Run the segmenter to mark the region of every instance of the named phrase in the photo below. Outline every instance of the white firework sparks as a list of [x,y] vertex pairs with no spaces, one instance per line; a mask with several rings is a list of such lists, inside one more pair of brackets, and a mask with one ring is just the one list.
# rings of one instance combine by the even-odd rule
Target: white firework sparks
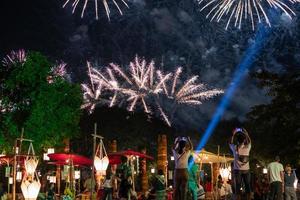
[[[82,108],[88,108],[92,112],[96,104],[109,101],[109,106],[115,105],[119,100],[125,98],[128,103],[127,111],[133,111],[137,109],[137,107],[142,107],[145,113],[149,114],[153,114],[153,111],[157,111],[164,121],[171,127],[171,121],[161,105],[159,100],[162,96],[170,100],[177,105],[185,104],[186,105],[199,105],[203,101],[219,94],[223,93],[223,90],[216,89],[208,90],[204,84],[197,84],[196,82],[199,77],[195,76],[189,79],[182,85],[179,84],[179,79],[183,68],[178,68],[174,74],[170,73],[165,73],[156,69],[153,60],[149,64],[143,59],[136,57],[134,61],[130,63],[128,70],[124,70],[116,64],[111,64],[102,71],[92,68],[88,62],[89,74],[91,85],[82,84],[85,102]],[[109,100],[101,97],[104,92],[110,96]]]
[[129,72],[128,74],[124,71],[116,64],[111,64],[106,68],[105,73],[92,69],[91,79],[95,82],[102,82],[108,90],[111,90],[114,94],[110,103],[110,106],[113,106],[116,101],[117,95],[119,94],[123,96],[126,96],[129,103],[128,110],[133,111],[136,109],[137,105],[141,105],[146,113],[151,113],[151,109],[147,102],[147,99],[151,98],[165,90],[166,81],[171,78],[171,73],[164,75],[160,71],[155,69],[153,61],[147,64],[145,60],[141,60],[137,56],[134,61],[130,63]]
[[3,58],[2,62],[3,66],[9,66],[13,65],[17,63],[21,63],[21,64],[25,63],[26,59],[26,53],[24,49],[19,49],[21,50],[13,51],[12,51],[7,55]]
[[173,80],[172,85],[170,96],[172,98],[179,104],[183,104],[198,105],[202,104],[202,101],[206,100],[220,94],[224,93],[224,91],[220,89],[207,89],[207,88],[204,84],[195,82],[198,80],[198,76],[194,76],[189,79],[181,86],[176,90],[180,74],[181,74],[182,70],[181,68],[178,68],[175,73]]
[[[105,9],[106,14],[109,20],[110,18],[110,10],[109,3],[113,4],[118,10],[121,15],[123,15],[123,13],[118,3],[117,2],[118,0],[93,0],[95,10],[95,17],[98,21],[99,16],[98,9],[98,5],[100,1],[103,5]],[[83,18],[85,12],[87,7],[88,2],[92,0],[66,0],[63,6],[64,7],[69,3],[71,3],[72,9],[72,13],[74,13],[75,12],[77,8],[79,3],[82,2],[83,4],[81,11],[81,18]],[[128,4],[127,4],[126,0],[119,0],[120,2],[122,4],[129,8]]]
[[199,5],[202,7],[200,11],[202,11],[205,9],[210,9],[209,13],[206,16],[206,18],[210,18],[210,21],[216,20],[218,23],[222,18],[226,18],[227,21],[225,29],[227,30],[232,21],[235,27],[241,28],[242,22],[244,20],[250,20],[253,31],[255,28],[255,24],[257,24],[256,17],[259,23],[265,22],[269,26],[271,26],[270,18],[269,15],[270,9],[277,9],[281,11],[286,14],[290,19],[297,14],[293,11],[288,4],[292,4],[300,1],[298,0],[238,0],[198,0]]
[[[104,91],[104,82],[101,80],[97,80],[97,78],[94,74],[100,73],[96,70],[97,69],[92,68],[90,63],[88,62],[87,61],[88,73],[90,80],[90,84],[81,84],[81,85],[83,92],[83,100],[84,102],[82,106],[80,107],[83,109],[88,109],[88,110],[91,114],[95,108],[96,105],[103,102],[104,100],[102,97],[102,95]],[[96,78],[96,84],[95,82],[94,78],[95,80]]]
[[51,68],[51,74],[56,77],[63,77],[67,74],[66,70],[66,66],[67,64],[63,62],[60,63]]

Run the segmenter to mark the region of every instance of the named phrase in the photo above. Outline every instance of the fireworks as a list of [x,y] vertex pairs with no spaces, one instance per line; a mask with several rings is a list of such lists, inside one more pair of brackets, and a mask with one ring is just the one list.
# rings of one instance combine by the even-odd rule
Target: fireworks
[[171,96],[178,104],[185,104],[198,105],[202,104],[202,101],[223,93],[225,91],[218,89],[213,89],[211,90],[207,89],[205,85],[201,83],[194,83],[198,80],[198,76],[194,76],[189,79],[177,90],[176,91],[176,86],[180,75],[183,69],[179,68],[175,71],[175,75],[173,79],[172,87]]
[[3,66],[9,66],[13,65],[17,63],[25,63],[26,59],[26,53],[24,49],[19,49],[21,50],[13,51],[12,51],[7,55],[3,58],[2,62]]
[[51,74],[56,77],[64,77],[66,74],[66,70],[65,68],[67,64],[63,62],[61,63],[60,63],[51,68]]
[[[113,4],[118,10],[121,15],[123,14],[121,9],[118,3],[116,2],[119,0],[93,0],[94,2],[95,13],[95,17],[98,21],[99,16],[98,13],[98,5],[99,1],[102,1],[103,6],[104,6],[106,14],[107,16],[109,20],[110,18],[110,10],[109,3]],[[64,7],[70,2],[71,2],[72,8],[72,13],[74,13],[75,12],[77,8],[79,3],[82,2],[83,2],[82,10],[81,11],[81,18],[83,18],[85,11],[87,7],[88,1],[91,1],[89,0],[66,0],[63,6]],[[126,6],[128,9],[128,3],[127,5],[126,0],[120,0],[120,2]]]
[[[90,81],[90,86],[82,83],[82,87],[84,92],[84,103],[82,108],[88,108],[91,113],[97,103],[103,103],[112,106],[121,101],[126,99],[128,111],[133,111],[140,107],[149,115],[154,114],[153,111],[157,111],[164,121],[169,125],[171,125],[171,121],[159,101],[160,97],[172,101],[174,105],[179,105],[183,104],[188,105],[198,105],[202,103],[202,101],[222,93],[224,91],[216,89],[208,90],[205,85],[196,83],[198,77],[194,76],[186,81],[183,85],[179,84],[179,78],[183,69],[178,68],[175,73],[165,73],[156,69],[153,60],[149,63],[142,59],[136,57],[134,61],[130,62],[128,70],[124,70],[116,64],[111,64],[102,71],[92,68],[88,62],[88,70]],[[109,98],[102,98],[105,96],[109,96]]]
[[272,26],[271,25],[269,14],[270,10],[274,8],[279,10],[283,12],[290,18],[295,15],[295,12],[290,8],[288,4],[292,4],[298,2],[298,0],[287,0],[288,2],[286,3],[282,0],[198,0],[199,5],[202,7],[200,11],[202,11],[205,9],[210,9],[209,13],[206,16],[206,18],[210,18],[210,21],[216,20],[218,22],[223,18],[227,18],[226,31],[231,22],[233,22],[235,27],[241,28],[242,21],[248,19],[251,21],[252,29],[254,30],[256,22],[255,18],[257,18],[259,24],[264,21],[268,26]]

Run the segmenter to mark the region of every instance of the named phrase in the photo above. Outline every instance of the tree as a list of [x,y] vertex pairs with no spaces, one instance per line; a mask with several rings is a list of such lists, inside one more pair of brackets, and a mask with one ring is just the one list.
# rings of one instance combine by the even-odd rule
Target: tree
[[29,52],[23,61],[17,60],[8,64],[1,66],[0,71],[0,106],[1,110],[0,123],[0,146],[8,148],[12,145],[15,138],[20,136],[20,130],[23,126],[25,129],[24,137],[34,139],[35,146],[39,149],[43,147],[56,145],[60,144],[63,138],[71,137],[76,134],[79,130],[78,126],[81,112],[80,108],[82,101],[82,95],[79,85],[68,82],[63,77],[53,74],[53,65],[48,61],[46,57],[36,52]]
[[298,92],[300,88],[300,75],[299,71],[282,74],[276,74],[265,71],[254,75],[259,81],[259,86],[268,89],[268,94],[273,98],[269,104],[259,105],[252,108],[251,112],[248,113],[247,118],[248,119],[247,124],[254,136],[254,142],[255,151],[261,155],[271,159],[276,155],[281,155],[284,162],[300,165],[300,140],[299,136],[300,130],[300,93]]

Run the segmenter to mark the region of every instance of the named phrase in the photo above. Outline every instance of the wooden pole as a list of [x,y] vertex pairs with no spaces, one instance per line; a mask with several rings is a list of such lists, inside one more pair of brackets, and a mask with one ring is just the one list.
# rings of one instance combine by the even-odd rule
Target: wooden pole
[[[140,160],[141,175],[140,173],[141,177],[142,191],[144,194],[148,191],[149,187],[148,180],[147,169],[147,165],[146,158],[142,158],[140,159],[141,161]],[[143,148],[141,151],[141,153],[146,154],[146,148]]]
[[90,191],[91,189],[91,195],[90,199],[93,199],[93,189],[95,172],[95,168],[94,164],[95,156],[96,146],[96,142],[97,136],[96,138],[97,132],[97,123],[94,123],[94,128],[93,143],[93,152],[92,157],[93,155],[92,159],[93,157],[92,161],[93,159],[92,167],[91,182],[91,186]]
[[165,177],[165,183],[167,183],[167,173],[168,171],[167,166],[168,162],[167,157],[167,136],[165,135],[159,135],[158,138],[158,149],[157,166],[157,170],[163,170]]
[[61,166],[59,165],[57,165],[56,177],[57,185],[57,190],[58,196],[60,199],[60,195],[61,181]]
[[[21,150],[22,141],[23,141],[24,128],[22,128],[21,137],[22,138],[17,138],[15,141],[14,150],[14,154],[13,171],[13,181],[12,196],[13,200],[16,200],[16,176],[17,160],[17,154],[19,154]],[[20,147],[18,147],[18,141],[20,141]]]

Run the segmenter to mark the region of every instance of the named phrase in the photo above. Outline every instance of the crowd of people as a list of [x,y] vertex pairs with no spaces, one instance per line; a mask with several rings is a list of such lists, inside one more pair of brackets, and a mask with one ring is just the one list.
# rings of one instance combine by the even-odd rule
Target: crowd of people
[[[297,196],[294,184],[297,178],[295,171],[288,163],[284,168],[280,161],[279,155],[275,157],[274,161],[268,164],[266,172],[258,175],[250,172],[250,163],[249,165],[251,146],[252,146],[251,139],[247,131],[243,128],[236,128],[233,132],[229,146],[234,158],[231,167],[231,177],[225,180],[220,174],[214,184],[209,176],[204,177],[200,175],[199,165],[195,163],[193,152],[193,145],[189,137],[176,137],[172,150],[174,161],[174,182],[168,188],[164,170],[159,169],[150,182],[150,189],[148,193],[139,195],[134,191],[133,182],[133,173],[127,157],[122,157],[119,165],[114,167],[110,166],[106,173],[105,179],[101,181],[101,188],[95,198],[103,200],[110,200],[114,199],[127,200],[135,199],[140,200],[187,200],[210,199],[221,199],[248,200],[252,199],[259,200],[296,200]],[[90,176],[84,181],[84,192],[88,193],[96,188],[96,180]],[[49,188],[47,199],[51,200],[55,199],[55,191],[53,183]],[[3,184],[0,183],[0,196],[3,196]]]

